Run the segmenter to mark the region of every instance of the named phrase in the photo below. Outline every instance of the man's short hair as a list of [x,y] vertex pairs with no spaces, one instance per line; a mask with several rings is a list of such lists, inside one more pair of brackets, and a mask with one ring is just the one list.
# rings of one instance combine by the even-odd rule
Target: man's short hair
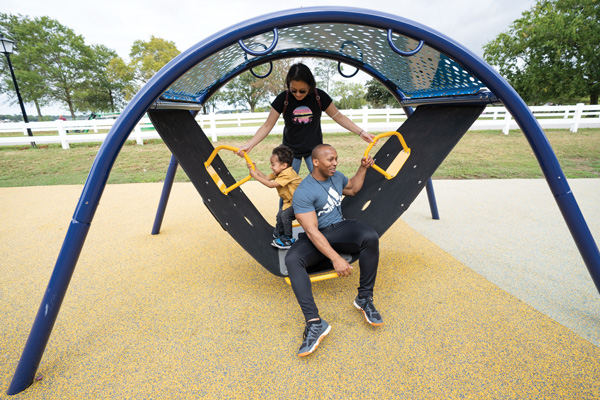
[[315,159],[319,157],[320,154],[326,147],[333,148],[333,146],[329,144],[320,144],[316,146],[315,146],[312,151],[311,154],[311,158]]
[[272,154],[277,156],[280,162],[288,164],[288,167],[292,166],[293,160],[293,151],[289,147],[284,145],[280,145],[280,146],[275,147],[272,152]]

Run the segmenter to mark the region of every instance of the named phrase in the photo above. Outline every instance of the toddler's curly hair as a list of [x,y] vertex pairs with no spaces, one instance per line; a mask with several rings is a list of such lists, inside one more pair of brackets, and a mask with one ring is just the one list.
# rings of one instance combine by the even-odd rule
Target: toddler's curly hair
[[289,166],[288,167],[292,166],[293,158],[293,152],[289,147],[284,145],[280,145],[273,149],[272,152],[273,155],[276,155],[281,163],[285,163]]

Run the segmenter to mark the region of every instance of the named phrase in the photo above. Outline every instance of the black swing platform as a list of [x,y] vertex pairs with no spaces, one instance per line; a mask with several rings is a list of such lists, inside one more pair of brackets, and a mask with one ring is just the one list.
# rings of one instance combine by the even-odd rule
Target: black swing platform
[[[425,105],[417,108],[399,129],[411,149],[410,157],[394,178],[389,180],[373,169],[368,170],[362,190],[355,197],[345,197],[342,203],[342,209],[345,217],[362,221],[372,227],[381,235],[396,221],[415,199],[437,168],[483,110],[485,106]],[[269,224],[239,187],[226,194],[217,186],[204,165],[215,148],[188,110],[156,110],[148,113],[156,129],[202,197],[203,202],[223,228],[259,263],[270,272],[278,276],[287,276],[284,260],[285,251],[275,249],[271,245],[273,226]],[[392,136],[373,157],[382,169],[387,168],[403,148],[399,140]],[[218,155],[211,164],[227,188],[236,182]],[[313,268],[309,273],[316,273],[331,269],[331,263],[327,262]],[[352,262],[358,255],[351,255]]]

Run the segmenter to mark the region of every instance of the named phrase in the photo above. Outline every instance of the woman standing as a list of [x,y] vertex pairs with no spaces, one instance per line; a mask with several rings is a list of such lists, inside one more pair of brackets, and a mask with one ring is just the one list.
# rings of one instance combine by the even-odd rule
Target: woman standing
[[291,148],[294,154],[292,169],[299,172],[303,158],[310,173],[312,171],[312,161],[310,155],[314,147],[323,143],[321,124],[321,117],[323,111],[337,123],[347,130],[357,134],[368,143],[372,142],[374,136],[359,127],[339,111],[328,94],[321,90],[316,88],[316,82],[312,73],[308,67],[300,62],[291,66],[286,78],[287,90],[279,94],[272,103],[270,113],[265,122],[248,142],[239,148],[238,155],[249,152],[269,134],[277,122],[279,116],[283,114],[285,124],[283,135],[283,144]]

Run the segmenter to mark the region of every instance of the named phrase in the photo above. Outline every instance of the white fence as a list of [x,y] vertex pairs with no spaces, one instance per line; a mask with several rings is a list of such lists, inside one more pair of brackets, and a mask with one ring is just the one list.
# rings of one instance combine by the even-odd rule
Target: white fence
[[[94,142],[103,142],[115,120],[59,121],[20,123],[8,123],[0,124],[0,146],[39,144],[60,143],[64,149],[68,149],[70,143]],[[569,106],[535,106],[529,107],[543,129],[568,129],[574,133],[580,128],[600,128],[600,105],[577,104]],[[268,113],[240,113],[236,114],[220,114],[198,115],[197,121],[207,135],[214,141],[223,136],[241,136],[254,134],[259,126],[266,120]],[[361,109],[357,110],[342,110],[342,113],[350,118],[365,130],[373,132],[382,132],[397,129],[406,118],[403,109]],[[470,130],[502,130],[506,135],[511,131],[519,128],[505,108],[500,106],[488,106],[475,123],[471,126]],[[142,146],[144,139],[156,139],[160,138],[148,118],[143,118],[136,126],[130,135],[128,140],[134,140]],[[344,130],[329,118],[325,116],[322,120],[322,128],[324,132],[339,132]],[[283,123],[281,118],[272,133],[281,134],[283,130]],[[32,131],[33,137],[28,137],[28,129]]]

